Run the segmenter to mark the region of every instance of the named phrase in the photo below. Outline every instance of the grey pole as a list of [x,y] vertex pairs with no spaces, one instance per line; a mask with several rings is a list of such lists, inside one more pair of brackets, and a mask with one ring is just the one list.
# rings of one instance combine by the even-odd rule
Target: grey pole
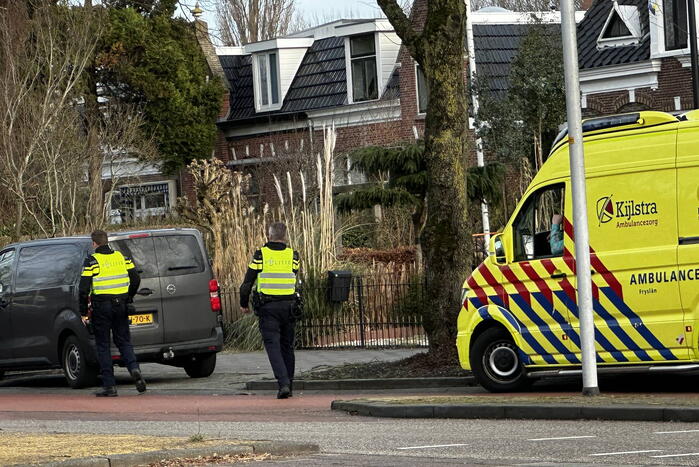
[[699,60],[697,56],[697,33],[695,7],[694,0],[687,0],[689,30],[690,52],[692,73],[693,85],[693,109],[699,109]]
[[[475,120],[479,109],[479,103],[478,96],[473,86],[476,76],[476,71],[475,50],[471,12],[471,0],[465,0],[467,13],[466,23],[467,41],[467,49],[469,60],[469,66],[473,115]],[[489,247],[490,235],[489,212],[487,202],[481,202],[481,212],[483,231],[484,251],[487,252]],[[476,135],[475,141],[477,160],[477,164],[480,168],[484,166],[484,159],[482,139]],[[474,132],[478,130],[473,124]]]
[[589,242],[582,126],[578,69],[578,60],[574,4],[572,0],[560,0],[561,15],[568,129],[569,154],[572,188],[574,231],[578,308],[580,326],[583,379],[583,395],[599,395],[597,377],[593,312],[592,308],[591,269],[589,250]]

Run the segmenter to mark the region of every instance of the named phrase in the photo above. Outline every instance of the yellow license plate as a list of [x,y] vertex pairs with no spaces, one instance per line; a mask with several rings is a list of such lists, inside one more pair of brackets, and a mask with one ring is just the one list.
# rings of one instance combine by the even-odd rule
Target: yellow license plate
[[129,317],[130,325],[136,326],[140,325],[151,324],[153,323],[153,314],[138,314],[136,315],[130,315]]

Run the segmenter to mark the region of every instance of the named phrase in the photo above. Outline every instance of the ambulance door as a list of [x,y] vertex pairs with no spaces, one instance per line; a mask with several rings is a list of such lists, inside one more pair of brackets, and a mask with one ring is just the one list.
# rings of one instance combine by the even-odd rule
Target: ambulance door
[[643,129],[625,134],[586,142],[585,151],[587,170],[587,201],[593,289],[593,308],[596,348],[602,363],[615,364],[650,362],[675,362],[689,357],[682,337],[684,326],[677,274],[677,226],[675,153],[676,149],[676,127],[664,131]]
[[678,132],[677,155],[677,206],[678,228],[678,273],[682,305],[685,313],[684,327],[683,332],[678,332],[678,339],[684,339],[690,351],[690,358],[699,359],[698,338],[699,334],[696,329],[699,324],[699,126],[696,121],[682,123]]
[[551,240],[552,219],[564,219],[565,183],[555,183],[539,189],[530,195],[514,221],[513,228],[514,261],[509,265],[501,267],[510,310],[523,324],[531,338],[527,342],[534,351],[532,364],[570,365],[580,362],[574,354],[570,337],[571,330],[569,313],[558,295],[562,288],[555,272],[560,273],[562,252],[562,225],[559,225],[558,239]]

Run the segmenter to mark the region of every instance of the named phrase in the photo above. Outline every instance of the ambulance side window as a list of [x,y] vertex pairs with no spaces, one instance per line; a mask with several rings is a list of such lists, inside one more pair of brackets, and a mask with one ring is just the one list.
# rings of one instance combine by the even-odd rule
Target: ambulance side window
[[563,233],[564,203],[565,197],[563,184],[556,184],[539,190],[530,196],[514,223],[514,253],[515,261],[519,261],[550,257],[561,256],[563,251]]

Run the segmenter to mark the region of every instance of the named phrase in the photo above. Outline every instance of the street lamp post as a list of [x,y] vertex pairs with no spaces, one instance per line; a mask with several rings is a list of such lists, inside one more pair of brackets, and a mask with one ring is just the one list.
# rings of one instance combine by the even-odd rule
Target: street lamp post
[[578,309],[580,325],[583,377],[583,395],[599,395],[597,377],[593,314],[592,306],[591,269],[589,250],[589,234],[588,229],[582,122],[580,98],[575,13],[573,0],[561,0],[561,23],[562,31],[568,129],[569,157],[572,188],[574,235]]

